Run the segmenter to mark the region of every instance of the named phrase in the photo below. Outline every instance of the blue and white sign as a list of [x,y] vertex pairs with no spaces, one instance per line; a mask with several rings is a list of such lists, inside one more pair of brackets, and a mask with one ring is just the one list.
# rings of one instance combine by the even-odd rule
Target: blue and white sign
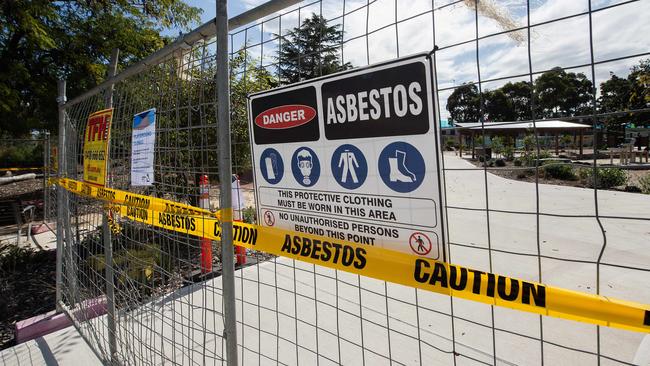
[[261,172],[264,179],[270,184],[274,185],[278,183],[282,180],[284,172],[284,166],[282,158],[280,153],[276,149],[270,148],[266,148],[262,153],[260,159],[260,163],[259,168]]
[[441,169],[440,128],[435,105],[435,75],[432,59],[427,53],[356,69],[249,95],[248,106],[256,205],[261,225],[326,237],[333,243],[345,241],[399,251],[434,259],[444,259],[444,201]]
[[349,144],[345,144],[336,149],[332,155],[331,164],[331,169],[334,179],[343,187],[347,189],[353,190],[362,186],[366,179],[368,174],[368,166],[364,155],[361,150],[354,146]]
[[133,120],[132,131],[131,166],[131,186],[151,186],[154,182],[154,158],[156,109],[154,108],[135,115]]
[[388,187],[394,191],[402,193],[408,193],[413,191],[419,187],[423,182],[425,178],[426,170],[425,162],[420,152],[412,145],[402,141],[391,143],[383,149],[378,158],[378,169],[382,180]]
[[292,157],[291,166],[294,177],[299,184],[305,187],[311,187],[317,183],[321,173],[320,170],[320,163],[316,154],[312,149],[302,146],[304,147],[297,148]]

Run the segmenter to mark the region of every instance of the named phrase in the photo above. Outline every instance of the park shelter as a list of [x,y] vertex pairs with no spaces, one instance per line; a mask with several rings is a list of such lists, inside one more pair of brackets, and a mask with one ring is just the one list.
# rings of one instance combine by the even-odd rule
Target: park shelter
[[585,129],[591,129],[591,125],[577,123],[559,120],[542,120],[533,122],[532,121],[512,122],[468,122],[462,123],[456,122],[455,125],[458,132],[460,149],[459,153],[462,158],[464,142],[469,137],[471,142],[472,158],[475,158],[475,135],[498,135],[503,136],[508,135],[515,137],[520,134],[535,130],[539,136],[543,134],[554,136],[555,140],[555,150],[556,156],[559,152],[559,135],[565,133],[572,133],[578,137],[579,155],[583,156],[583,137]]

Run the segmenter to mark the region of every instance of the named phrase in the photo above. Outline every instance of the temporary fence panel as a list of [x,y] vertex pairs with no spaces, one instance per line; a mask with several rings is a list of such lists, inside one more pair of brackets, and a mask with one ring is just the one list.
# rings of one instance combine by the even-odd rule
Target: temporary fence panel
[[[175,202],[165,213],[175,231],[147,224],[150,213],[134,199],[126,216],[119,205],[69,192],[58,217],[62,235],[61,304],[92,349],[106,362],[120,364],[225,364],[223,279],[219,254],[214,256],[213,273],[205,273],[204,239],[183,232],[193,230],[187,214],[200,221],[215,218],[201,209],[201,177],[208,176],[210,209],[219,210],[220,182],[225,173],[240,175],[244,222],[256,222],[256,215],[249,131],[248,94],[346,69],[431,51],[437,80],[434,108],[442,119],[448,119],[451,95],[475,99],[463,122],[479,122],[480,129],[455,128],[455,139],[471,149],[491,148],[498,154],[494,139],[482,138],[486,116],[493,122],[498,114],[489,104],[495,90],[509,83],[524,89],[517,118],[533,122],[517,156],[523,165],[502,167],[468,162],[451,151],[443,153],[441,168],[447,227],[445,251],[449,262],[482,271],[592,294],[650,304],[650,259],[643,247],[648,240],[650,196],[599,189],[606,174],[618,174],[618,167],[596,168],[598,146],[598,131],[611,117],[648,115],[648,110],[601,110],[596,87],[608,79],[610,69],[621,73],[650,56],[646,41],[622,41],[644,27],[641,14],[650,14],[646,1],[596,1],[559,6],[560,2],[425,1],[313,1],[282,9],[286,2],[272,1],[273,16],[239,22],[229,35],[232,168],[219,165],[215,83],[217,52],[214,27],[207,25],[185,37],[193,42],[178,42],[167,56],[128,70],[114,80],[107,187]],[[632,364],[644,334],[528,313],[439,294],[250,249],[246,265],[235,272],[238,358],[240,364],[401,364],[527,364]],[[65,176],[82,182],[85,170],[83,151],[88,116],[107,107],[107,84],[63,105],[65,143],[59,146]],[[549,168],[540,166],[546,150],[554,149],[554,133],[537,128],[537,121],[551,116],[588,124],[589,139],[564,141],[564,149],[576,157],[548,161],[596,183],[589,188],[543,184]],[[556,73],[583,73],[583,99],[572,109],[544,110],[541,85],[532,101],[530,95],[542,76],[557,67]],[[134,117],[155,107],[152,185],[132,184],[133,144]],[[296,29],[323,31],[331,37],[291,49],[300,33]],[[113,258],[107,258],[101,215],[107,214]],[[309,26],[322,21],[313,15],[324,17],[330,29]],[[116,311],[107,313],[107,295],[112,298]],[[213,253],[219,253],[220,241],[212,241]]]
[[19,206],[35,206],[34,219],[46,222],[55,219],[56,205],[55,189],[47,184],[49,178],[56,176],[56,169],[52,166],[51,155],[51,148],[57,144],[51,142],[50,132],[42,131],[35,138],[15,139],[3,139],[3,145],[0,149],[0,177],[14,177],[25,174],[35,173],[37,178],[20,182],[16,190],[8,190],[1,195],[3,199],[15,200]]

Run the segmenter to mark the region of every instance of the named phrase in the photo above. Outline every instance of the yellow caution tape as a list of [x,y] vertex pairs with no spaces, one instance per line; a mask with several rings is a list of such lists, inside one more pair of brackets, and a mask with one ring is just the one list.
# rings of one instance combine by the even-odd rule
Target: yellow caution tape
[[126,191],[99,186],[67,178],[50,178],[50,184],[59,184],[70,192],[89,197],[98,199],[109,203],[142,209],[191,216],[208,216],[220,219],[220,214],[211,211],[186,204],[176,202],[155,197],[137,194]]
[[[233,244],[251,249],[399,284],[474,301],[534,313],[599,325],[650,333],[650,305],[614,299],[608,297],[574,291],[481,271],[400,252],[313,235],[243,223],[233,222]],[[81,182],[62,178],[59,183],[72,192],[94,197],[115,203],[114,211],[129,219],[166,229],[215,240],[221,240],[219,215],[194,207],[190,210],[170,210],[169,207],[184,207],[189,206],[156,198],[137,195],[113,189],[93,187],[91,192],[82,193]],[[125,196],[140,198],[135,201]],[[141,203],[146,197],[148,204]]]

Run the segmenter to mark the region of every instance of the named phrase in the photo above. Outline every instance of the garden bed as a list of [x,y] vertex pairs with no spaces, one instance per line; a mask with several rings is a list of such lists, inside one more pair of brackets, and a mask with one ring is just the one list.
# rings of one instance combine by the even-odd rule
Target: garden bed
[[[480,168],[486,167],[490,173],[506,178],[528,182],[533,182],[537,181],[542,184],[549,184],[587,188],[594,188],[594,170],[592,166],[568,161],[564,159],[550,159],[546,156],[538,160],[532,159],[492,159],[485,162],[474,159],[465,159]],[[599,166],[596,171],[596,185],[598,189],[605,189],[650,194],[650,170],[626,170],[620,167],[608,166]]]

